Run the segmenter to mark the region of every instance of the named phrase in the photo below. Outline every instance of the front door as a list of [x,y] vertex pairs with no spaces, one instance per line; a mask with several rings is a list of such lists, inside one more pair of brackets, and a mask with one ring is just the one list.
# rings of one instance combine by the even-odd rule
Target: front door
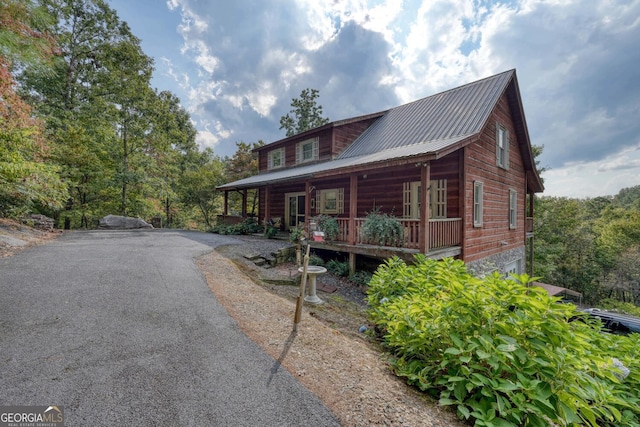
[[297,225],[305,222],[305,193],[287,193],[285,197],[286,197],[286,229],[289,230],[296,227]]

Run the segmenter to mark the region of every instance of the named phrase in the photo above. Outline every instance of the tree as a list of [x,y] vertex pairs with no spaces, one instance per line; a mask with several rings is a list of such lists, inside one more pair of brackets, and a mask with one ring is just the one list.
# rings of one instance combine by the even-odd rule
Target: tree
[[[264,145],[264,141],[260,140],[256,143],[249,144],[241,141],[236,143],[237,150],[231,158],[227,159],[226,177],[228,182],[239,180],[257,174],[258,172],[258,160],[257,155],[252,151]],[[251,199],[251,205],[247,208],[248,214],[257,214],[258,202],[258,192],[255,190],[248,190],[247,197]],[[229,199],[229,204],[232,210],[241,211],[240,203],[242,203],[242,199],[238,197]]]
[[221,159],[213,154],[209,149],[203,153],[204,162],[198,169],[187,171],[181,176],[182,196],[183,202],[189,205],[197,207],[201,214],[204,222],[209,229],[213,227],[213,223],[214,212],[222,212],[222,198],[220,192],[216,190],[218,186],[225,182],[225,162]]
[[19,96],[15,89],[15,81],[11,72],[13,60],[25,64],[48,61],[53,52],[54,44],[48,34],[32,26],[41,22],[34,17],[47,17],[40,10],[37,14],[32,2],[16,2],[7,0],[0,2],[0,214],[8,216],[17,216],[37,208],[48,210],[61,208],[66,196],[66,190],[60,178],[58,168],[46,163],[51,153],[44,134],[42,122],[34,118],[31,107]]
[[325,124],[329,123],[329,118],[323,118],[322,106],[316,104],[316,100],[319,96],[319,91],[316,89],[307,89],[302,90],[299,98],[292,99],[291,106],[294,108],[287,114],[280,119],[280,129],[285,129],[287,137],[321,126]]
[[45,73],[38,67],[26,67],[21,76],[22,85],[41,115],[46,118],[48,134],[54,142],[55,161],[59,164],[68,183],[71,196],[62,215],[66,227],[77,226],[86,227],[97,222],[97,218],[109,213],[147,217],[165,213],[166,223],[171,224],[180,199],[179,177],[187,170],[200,167],[199,151],[195,141],[196,132],[188,114],[180,105],[179,99],[169,92],[158,92],[150,87],[154,61],[142,51],[139,41],[104,0],[39,0],[56,19],[51,31],[58,41],[61,53],[54,63],[53,72]]

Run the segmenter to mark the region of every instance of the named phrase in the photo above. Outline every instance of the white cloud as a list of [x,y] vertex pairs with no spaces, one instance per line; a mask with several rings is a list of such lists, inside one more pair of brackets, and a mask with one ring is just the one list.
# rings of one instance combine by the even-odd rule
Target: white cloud
[[549,196],[561,196],[581,198],[590,198],[601,196],[617,194],[621,188],[625,188],[640,185],[640,143],[631,147],[621,150],[602,159],[588,162],[571,162],[560,168],[547,171],[543,175],[546,190],[542,195]]
[[224,155],[234,154],[236,140],[269,142],[284,136],[279,129],[279,117],[290,109],[289,101],[307,87],[319,89],[325,114],[334,120],[378,111],[516,67],[532,143],[546,146],[540,160],[553,168],[547,174],[547,192],[579,192],[584,180],[596,188],[595,176],[607,182],[606,189],[618,184],[614,174],[633,180],[634,162],[621,166],[615,154],[640,142],[640,98],[639,75],[640,0],[619,1],[596,0],[587,7],[579,0],[522,0],[470,2],[466,0],[346,0],[326,2],[311,0],[283,0],[279,2],[200,2],[193,0],[166,0],[167,9],[182,15],[178,32],[183,41],[180,60],[163,51],[164,71],[187,95],[187,107],[207,137],[198,138]]

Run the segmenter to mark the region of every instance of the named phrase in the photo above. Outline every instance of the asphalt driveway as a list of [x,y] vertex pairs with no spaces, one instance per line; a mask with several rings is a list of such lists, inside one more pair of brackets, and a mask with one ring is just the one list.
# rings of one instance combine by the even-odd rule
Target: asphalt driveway
[[0,259],[0,405],[59,405],[64,408],[66,426],[148,426],[319,426],[338,425],[337,421],[321,402],[283,369],[274,369],[276,362],[245,336],[218,302],[194,264],[194,258],[218,245],[233,242],[232,238],[205,233],[153,230],[149,231],[97,231],[68,233],[48,244],[28,249],[11,257]]

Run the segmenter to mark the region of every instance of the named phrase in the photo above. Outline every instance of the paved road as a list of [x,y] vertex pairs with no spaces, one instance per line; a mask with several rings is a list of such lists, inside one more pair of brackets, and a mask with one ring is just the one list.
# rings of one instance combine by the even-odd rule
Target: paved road
[[218,302],[192,260],[218,245],[231,242],[231,238],[202,233],[154,230],[150,231],[98,231],[69,233],[48,244],[28,249],[12,257],[0,259],[0,405],[63,405],[67,426],[313,426],[338,425],[337,421],[315,396],[303,387],[271,358],[244,335]]

